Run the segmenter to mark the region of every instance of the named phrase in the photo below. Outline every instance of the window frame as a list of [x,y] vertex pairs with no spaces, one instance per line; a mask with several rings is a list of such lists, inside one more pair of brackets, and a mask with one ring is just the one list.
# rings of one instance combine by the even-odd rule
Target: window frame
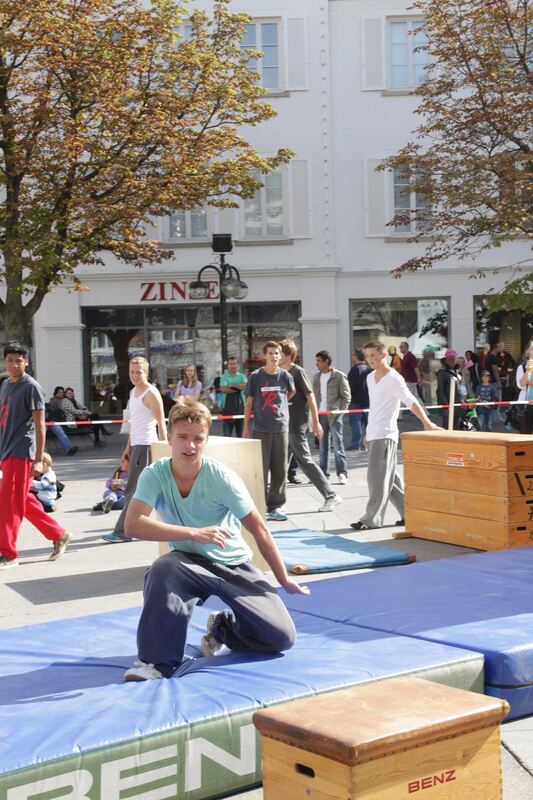
[[[253,25],[256,30],[256,46],[251,48],[264,53],[263,47],[261,25],[266,24],[274,24],[277,28],[277,38],[278,60],[277,66],[278,72],[278,86],[275,88],[264,87],[262,83],[263,73],[263,56],[257,59],[257,70],[259,78],[258,85],[270,96],[282,94],[286,93],[286,83],[287,79],[285,63],[284,29],[282,17],[273,17],[262,16],[258,17],[253,17],[247,25]],[[245,46],[240,48],[243,52],[246,48]],[[258,41],[258,29],[260,41]]]
[[[404,15],[386,16],[384,21],[385,25],[384,39],[385,47],[385,91],[388,93],[402,93],[415,91],[420,86],[427,81],[427,73],[424,81],[420,83],[415,83],[414,78],[414,59],[416,47],[414,43],[414,31],[425,22],[423,17]],[[392,43],[391,36],[391,27],[393,23],[406,23],[408,27],[407,30],[407,60],[408,80],[407,84],[400,86],[394,86],[392,82],[392,73],[391,50]],[[425,65],[429,64],[429,58],[427,54]]]
[[[261,225],[261,234],[258,236],[254,234],[247,234],[246,229],[246,204],[248,200],[244,199],[241,208],[241,218],[240,222],[241,232],[239,239],[243,242],[268,242],[287,241],[290,237],[290,218],[289,214],[290,210],[289,175],[287,165],[283,165],[273,172],[280,174],[281,180],[281,202],[282,232],[279,234],[270,234],[266,233],[267,222],[266,189],[264,182],[254,197],[259,193],[260,199]],[[272,173],[258,177],[263,181],[269,177]]]
[[[162,239],[165,244],[180,245],[202,244],[203,245],[211,241],[213,230],[213,208],[207,205],[193,209],[185,210],[175,209],[174,214],[167,215],[163,219],[162,232],[163,236]],[[201,210],[205,210],[206,218],[206,231],[205,236],[199,237],[194,237],[191,235],[192,229],[192,214]],[[172,237],[172,217],[180,214],[185,214],[185,231],[186,235],[183,237]]]
[[[388,185],[386,194],[388,206],[386,210],[386,218],[385,222],[386,230],[386,238],[390,237],[395,239],[402,238],[409,238],[416,235],[421,236],[430,236],[430,228],[421,229],[414,213],[419,208],[427,208],[428,206],[417,205],[417,192],[411,186],[413,178],[409,176],[409,183],[410,187],[409,196],[409,206],[407,207],[410,213],[409,226],[409,230],[397,230],[396,225],[390,224],[396,215],[397,209],[395,202],[395,174],[396,170],[391,169],[387,171],[387,181]],[[402,207],[398,207],[399,213]]]

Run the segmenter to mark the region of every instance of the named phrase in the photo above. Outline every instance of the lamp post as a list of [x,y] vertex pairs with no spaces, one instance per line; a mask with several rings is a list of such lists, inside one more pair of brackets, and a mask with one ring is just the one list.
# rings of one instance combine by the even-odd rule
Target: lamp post
[[227,299],[243,299],[247,296],[248,290],[247,284],[241,280],[239,272],[237,268],[226,262],[226,255],[232,252],[233,247],[231,234],[212,234],[212,250],[219,262],[218,267],[215,263],[206,265],[199,270],[196,281],[192,282],[189,287],[189,295],[192,300],[205,300],[209,295],[209,285],[202,280],[202,276],[206,270],[214,270],[218,275],[219,283],[220,324],[222,371],[226,368],[228,353],[227,330],[227,309],[226,305]]

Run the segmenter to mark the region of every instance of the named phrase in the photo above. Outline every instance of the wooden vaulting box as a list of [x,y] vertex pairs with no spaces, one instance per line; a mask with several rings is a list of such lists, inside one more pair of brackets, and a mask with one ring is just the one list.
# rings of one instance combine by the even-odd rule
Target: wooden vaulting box
[[405,488],[405,509],[406,533],[413,536],[485,550],[496,550],[533,544],[533,437],[521,435],[451,431],[432,431],[428,432],[410,432],[402,435]]
[[265,800],[405,800],[419,797],[424,800],[502,800],[499,723],[510,708],[505,701],[407,676],[353,687],[276,706],[254,713],[254,722],[263,737],[263,787]]

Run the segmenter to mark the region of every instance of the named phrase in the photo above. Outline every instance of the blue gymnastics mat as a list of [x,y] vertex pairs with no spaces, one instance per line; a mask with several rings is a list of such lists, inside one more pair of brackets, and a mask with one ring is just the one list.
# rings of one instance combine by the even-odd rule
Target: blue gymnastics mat
[[0,797],[18,786],[17,798],[45,794],[47,800],[73,795],[98,800],[125,796],[120,790],[135,789],[135,796],[178,797],[182,800],[201,800],[256,785],[262,779],[259,740],[251,720],[253,710],[286,700],[398,675],[412,674],[462,688],[483,691],[483,657],[467,650],[337,623],[297,611],[293,613],[299,640],[289,653],[273,656],[230,653],[210,658],[198,658],[198,648],[212,603],[194,611],[186,659],[173,679],[124,684],[123,673],[135,661],[138,608],[1,631],[0,638]]
[[276,531],[273,535],[286,567],[288,571],[296,574],[319,573],[408,564],[415,560],[412,556],[386,546],[356,541],[345,537],[309,529],[293,529],[284,531]]
[[416,564],[412,567],[325,580],[313,584],[312,609],[296,596],[288,598],[287,603],[291,609],[311,612],[324,619],[466,648],[483,654],[485,658],[485,692],[508,700],[511,705],[510,719],[533,714],[533,547],[475,554]]

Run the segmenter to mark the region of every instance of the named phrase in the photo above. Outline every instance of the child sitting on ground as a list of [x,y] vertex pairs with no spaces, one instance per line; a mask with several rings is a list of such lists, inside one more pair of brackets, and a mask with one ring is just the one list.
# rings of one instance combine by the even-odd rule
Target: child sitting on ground
[[34,478],[30,487],[30,491],[37,496],[45,511],[52,512],[56,510],[54,502],[58,496],[57,478],[52,466],[52,458],[47,452],[43,453],[42,462],[45,467],[45,471],[39,474]]
[[103,496],[103,501],[94,505],[93,510],[100,510],[104,513],[108,513],[112,510],[122,510],[124,506],[124,501],[125,489],[128,477],[128,460],[123,458],[120,463],[119,468],[114,471],[111,477],[106,480],[106,487]]
[[[498,401],[499,397],[497,388],[495,383],[490,383],[491,375],[489,371],[485,370],[481,373],[481,384],[477,387],[476,394],[479,401],[486,402],[493,402]],[[492,426],[494,406],[478,406],[476,410],[481,426],[481,430],[488,432],[492,431]]]

